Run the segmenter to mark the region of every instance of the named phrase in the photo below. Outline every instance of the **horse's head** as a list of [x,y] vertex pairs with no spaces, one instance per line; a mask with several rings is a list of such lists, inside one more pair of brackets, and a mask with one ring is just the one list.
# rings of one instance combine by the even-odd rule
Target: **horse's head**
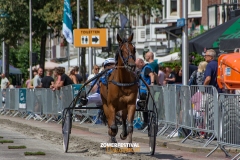
[[118,52],[116,56],[117,56],[116,58],[120,57],[121,61],[118,61],[118,65],[124,65],[125,68],[130,71],[134,71],[136,67],[135,60],[136,60],[135,53],[136,52],[135,47],[132,43],[133,36],[133,32],[130,37],[126,40],[127,39],[121,39],[121,38],[118,33],[117,36],[117,40],[119,44],[119,47]]

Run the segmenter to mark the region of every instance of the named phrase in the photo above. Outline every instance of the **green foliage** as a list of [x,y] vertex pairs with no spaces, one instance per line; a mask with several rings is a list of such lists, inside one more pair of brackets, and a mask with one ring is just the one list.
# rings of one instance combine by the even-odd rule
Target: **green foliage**
[[[10,51],[14,54],[15,54],[17,61],[16,67],[20,68],[21,72],[24,74],[24,78],[26,79],[28,78],[28,74],[26,74],[30,71],[28,71],[29,65],[29,42],[25,42],[24,44],[15,49],[13,49]],[[39,53],[40,51],[40,47],[38,43],[34,42],[32,45],[33,52],[35,52]]]
[[192,53],[188,55],[191,56],[193,61],[192,63],[197,66],[198,66],[201,61],[205,61],[204,57],[197,53],[193,53],[195,52]]
[[26,149],[26,146],[8,146],[8,149]]
[[[157,9],[155,8],[161,9],[162,7],[162,6],[159,2],[159,0],[153,0],[149,1],[141,0],[111,0],[110,2],[101,0],[95,0],[94,3],[95,8],[97,12],[97,13],[101,14],[102,12],[105,13],[111,12],[116,10],[125,14],[129,11],[131,15],[135,15],[139,13],[137,12],[141,13],[151,15],[151,8]],[[116,7],[117,5],[117,9]]]
[[164,68],[165,67],[169,67],[173,69],[176,67],[181,67],[181,62],[177,61],[175,62],[167,62],[163,63]]
[[27,156],[40,155],[45,155],[45,153],[40,151],[36,152],[24,152],[24,155]]
[[12,140],[0,140],[0,143],[14,143],[14,141]]

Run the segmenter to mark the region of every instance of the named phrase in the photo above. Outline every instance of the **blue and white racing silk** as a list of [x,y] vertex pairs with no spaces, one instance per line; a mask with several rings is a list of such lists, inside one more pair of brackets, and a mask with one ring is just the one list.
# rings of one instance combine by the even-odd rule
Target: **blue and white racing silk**
[[109,69],[111,70],[107,71],[107,73],[103,75],[100,79],[100,83],[101,82],[105,85],[107,85],[108,81],[108,77],[110,76],[114,69]]
[[[100,94],[100,85],[99,85],[99,82],[96,82],[97,81],[97,79],[93,80],[90,85],[91,85],[91,88],[94,84],[97,85],[97,90],[96,93]],[[95,82],[96,82],[96,83]]]
[[98,87],[96,93],[99,93],[100,95],[100,86],[99,82],[101,82],[105,85],[107,85],[107,83],[108,79],[107,81],[108,78],[111,74],[114,69],[109,69],[111,70],[107,71],[107,73],[102,76],[97,83],[96,80],[98,79],[93,80],[91,83],[91,88],[93,84],[94,85],[96,81],[96,84]]

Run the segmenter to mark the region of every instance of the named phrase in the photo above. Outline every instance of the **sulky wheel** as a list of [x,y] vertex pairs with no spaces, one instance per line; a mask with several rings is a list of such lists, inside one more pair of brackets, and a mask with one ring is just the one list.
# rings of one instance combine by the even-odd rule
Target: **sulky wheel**
[[63,113],[62,129],[63,139],[63,149],[65,153],[68,151],[69,141],[71,131],[72,123],[72,114],[70,109],[65,109]]
[[150,151],[149,155],[154,155],[155,151],[156,142],[156,138],[158,129],[156,115],[154,112],[152,112],[148,115],[150,116],[149,121],[148,129],[149,143]]

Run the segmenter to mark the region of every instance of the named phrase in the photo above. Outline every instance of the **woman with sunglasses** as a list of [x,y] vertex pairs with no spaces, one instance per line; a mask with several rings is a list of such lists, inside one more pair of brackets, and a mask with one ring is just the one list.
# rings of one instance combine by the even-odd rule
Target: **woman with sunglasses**
[[100,70],[99,66],[95,65],[93,67],[92,74],[88,76],[88,77],[87,81],[88,80],[92,78],[99,73],[99,68]]

